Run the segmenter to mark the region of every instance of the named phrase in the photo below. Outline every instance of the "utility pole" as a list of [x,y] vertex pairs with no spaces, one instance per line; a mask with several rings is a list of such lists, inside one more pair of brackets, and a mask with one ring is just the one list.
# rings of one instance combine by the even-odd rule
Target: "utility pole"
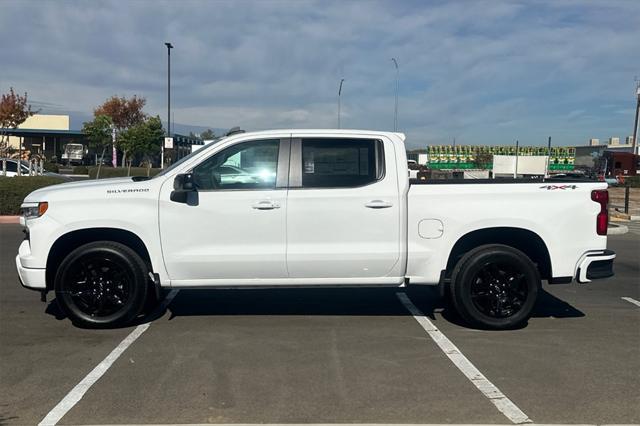
[[399,79],[399,67],[396,59],[392,57],[391,61],[392,60],[395,66],[396,71],[395,92],[395,98],[394,119],[394,132],[398,131],[397,130],[398,124],[398,101]]
[[[167,116],[167,137],[171,137],[171,115],[170,111],[171,99],[171,88],[170,81],[171,72],[170,52],[173,47],[169,41],[164,43],[167,48],[167,58],[168,62],[167,73],[168,80],[167,81]],[[161,168],[164,168],[164,144],[163,142],[161,153]]]
[[640,112],[640,82],[637,78],[635,79],[636,85],[636,91],[637,101],[635,117],[635,121],[633,130],[632,153],[637,154],[637,150],[638,142],[637,144],[638,128],[638,124]]
[[545,177],[549,177],[550,162],[551,148],[551,136],[549,136],[548,139],[547,155],[546,166],[546,170]]
[[338,98],[338,129],[342,128],[341,127],[341,92],[344,80],[344,78],[342,78],[339,85]]
[[514,179],[516,179],[517,178],[518,166],[519,146],[519,142],[520,141],[516,140],[516,149],[515,164],[514,175]]

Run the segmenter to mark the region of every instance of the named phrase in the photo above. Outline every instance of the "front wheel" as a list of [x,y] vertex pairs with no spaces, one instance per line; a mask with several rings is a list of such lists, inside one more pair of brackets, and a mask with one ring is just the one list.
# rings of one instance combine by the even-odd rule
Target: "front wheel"
[[132,321],[141,311],[147,297],[147,267],[138,254],[124,244],[108,241],[99,241],[86,244],[72,251],[62,262],[56,274],[55,283],[56,299],[60,307],[75,324],[95,328],[114,327],[124,325]]
[[455,308],[462,318],[475,327],[490,329],[511,329],[523,325],[531,316],[540,286],[540,278],[536,265],[521,251],[505,245],[493,244],[478,247],[464,255],[454,269],[452,276],[452,299]]

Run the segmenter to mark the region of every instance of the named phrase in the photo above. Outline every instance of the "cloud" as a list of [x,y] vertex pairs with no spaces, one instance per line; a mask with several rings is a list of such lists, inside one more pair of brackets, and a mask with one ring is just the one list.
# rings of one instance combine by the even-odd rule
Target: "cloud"
[[39,101],[44,113],[48,108],[90,114],[94,107],[112,94],[146,96],[148,112],[166,116],[166,42],[172,41],[172,108],[176,122],[215,127],[239,125],[248,129],[291,127],[334,127],[337,123],[337,89],[340,78],[345,78],[342,101],[343,127],[392,130],[395,77],[391,56],[397,58],[400,65],[399,125],[411,146],[448,142],[455,136],[459,143],[510,143],[517,138],[524,143],[543,143],[550,134],[561,144],[585,143],[588,138],[627,134],[634,117],[614,112],[633,107],[633,76],[640,73],[640,55],[635,54],[640,36],[640,4],[636,2],[510,2],[488,1],[451,2],[293,1],[82,2],[4,2],[0,22],[0,38],[16,42],[4,44],[0,74],[0,92],[12,86]]

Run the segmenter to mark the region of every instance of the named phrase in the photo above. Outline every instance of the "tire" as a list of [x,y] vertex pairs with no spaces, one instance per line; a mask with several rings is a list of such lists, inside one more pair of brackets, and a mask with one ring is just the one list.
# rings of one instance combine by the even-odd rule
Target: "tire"
[[534,308],[541,283],[537,267],[524,253],[510,246],[493,244],[480,246],[466,253],[455,266],[452,275],[451,291],[454,308],[463,319],[473,327],[498,330],[512,329],[522,326],[530,317]]
[[147,266],[137,253],[123,244],[109,241],[99,241],[86,244],[75,249],[63,260],[56,274],[54,286],[58,304],[75,325],[91,328],[111,328],[129,324],[139,315],[146,301],[148,285]]

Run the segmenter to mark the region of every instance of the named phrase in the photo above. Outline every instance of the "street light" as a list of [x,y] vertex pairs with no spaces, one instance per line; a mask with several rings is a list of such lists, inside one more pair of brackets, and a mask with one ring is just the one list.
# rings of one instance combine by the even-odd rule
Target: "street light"
[[399,78],[399,67],[396,59],[392,57],[391,61],[392,60],[395,66],[396,72],[395,98],[394,119],[394,132],[397,131],[398,123],[398,117],[397,119],[398,111],[398,100]]
[[[171,102],[170,78],[171,74],[170,61],[170,51],[174,46],[169,42],[164,43],[167,48],[167,52],[168,56],[167,57],[168,61],[167,76],[168,77],[167,84],[167,93],[168,97],[167,106],[167,137],[171,137],[170,100]],[[163,142],[161,153],[161,168],[164,168],[164,144]]]
[[338,98],[338,127],[340,130],[341,126],[341,93],[343,82],[345,81],[344,78],[342,78],[339,85]]
[[635,118],[634,126],[633,130],[632,153],[635,154],[637,153],[638,139],[637,141],[638,133],[638,125],[640,114],[640,81],[636,80],[636,92],[637,100]]

